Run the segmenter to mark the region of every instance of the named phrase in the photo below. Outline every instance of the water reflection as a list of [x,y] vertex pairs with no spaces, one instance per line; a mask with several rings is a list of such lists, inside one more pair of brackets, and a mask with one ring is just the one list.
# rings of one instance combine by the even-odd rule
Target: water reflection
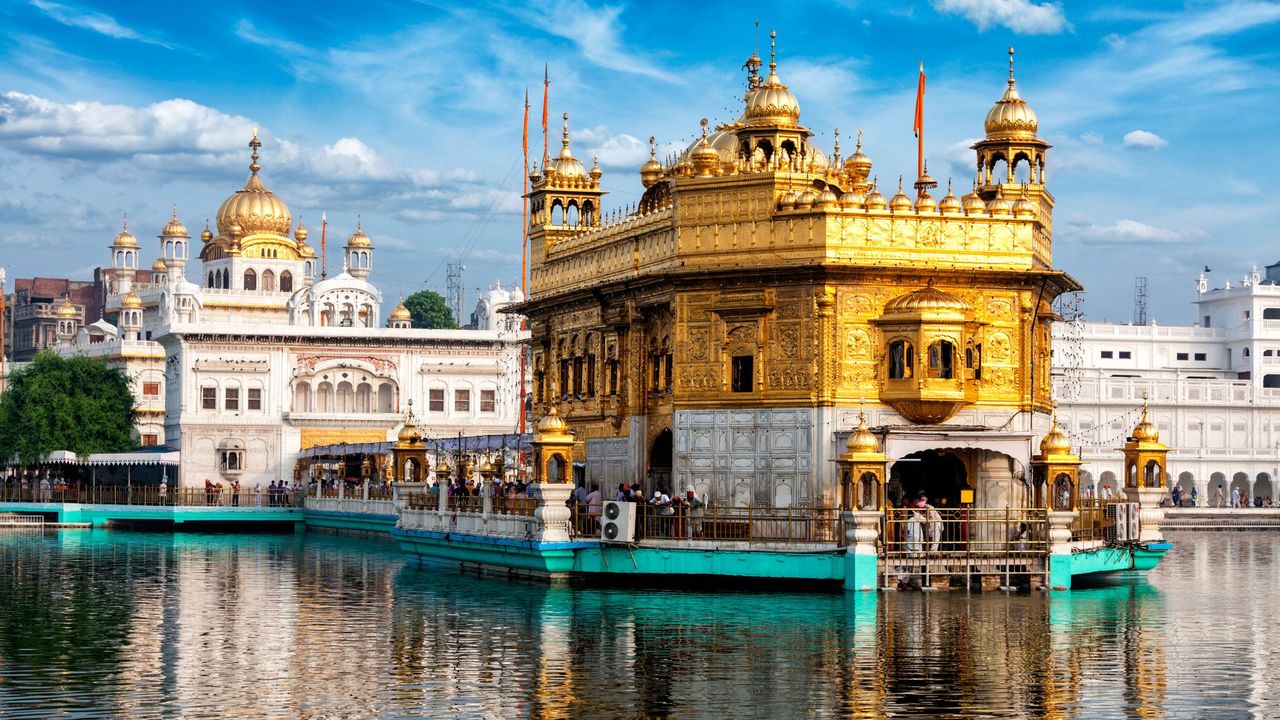
[[84,717],[692,717],[1035,717],[1235,717],[1263,713],[1275,699],[1271,610],[1277,590],[1277,560],[1264,533],[1186,535],[1152,580],[1049,595],[698,593],[557,588],[460,576],[407,564],[389,543],[323,535],[172,535],[96,531],[0,537],[0,716],[42,718],[64,711]]

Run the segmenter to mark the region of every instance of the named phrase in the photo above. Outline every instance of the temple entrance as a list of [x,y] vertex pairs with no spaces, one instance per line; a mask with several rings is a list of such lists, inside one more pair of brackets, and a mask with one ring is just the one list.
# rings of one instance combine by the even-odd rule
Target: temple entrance
[[961,499],[961,490],[969,486],[965,465],[955,454],[945,451],[925,450],[912,453],[895,463],[891,468],[887,497],[894,507],[904,507],[907,503],[915,501],[920,492],[924,492],[930,504],[939,508],[957,508]]
[[673,463],[673,435],[671,429],[666,429],[658,434],[651,448],[649,459],[649,492],[657,488],[662,488],[668,493],[674,492],[671,486]]

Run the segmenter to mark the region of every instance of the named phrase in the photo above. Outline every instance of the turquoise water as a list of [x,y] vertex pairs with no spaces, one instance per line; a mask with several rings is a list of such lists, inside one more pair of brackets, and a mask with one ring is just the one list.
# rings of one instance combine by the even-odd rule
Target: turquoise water
[[1280,712],[1280,621],[1275,617],[1280,578],[1274,535],[1262,532],[1176,534],[1174,551],[1146,582],[1046,595],[695,593],[641,590],[567,589],[462,576],[409,564],[389,542],[330,535],[177,535],[99,530],[0,535],[0,717],[255,718],[550,718],[669,716],[683,718],[894,717],[1273,717]]

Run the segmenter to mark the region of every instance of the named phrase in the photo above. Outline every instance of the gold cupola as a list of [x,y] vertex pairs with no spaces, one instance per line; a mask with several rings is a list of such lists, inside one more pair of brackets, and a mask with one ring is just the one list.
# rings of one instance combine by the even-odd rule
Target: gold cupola
[[151,267],[152,274],[162,274],[167,272],[168,268],[162,258],[157,258]]
[[309,233],[300,219],[294,233],[298,253],[301,258],[307,259],[316,257],[316,253],[313,247],[307,243]]
[[124,309],[137,309],[142,307],[143,305],[141,298],[132,288],[121,300],[121,307]]
[[844,168],[854,185],[865,185],[872,168],[872,162],[862,149],[862,133],[860,129],[857,134],[857,141],[855,151],[844,163]]
[[702,118],[700,122],[702,133],[701,141],[696,149],[691,153],[690,158],[693,163],[695,172],[698,176],[705,177],[713,175],[719,160],[719,153],[708,143],[708,118]]
[[656,154],[655,137],[649,136],[650,158],[640,169],[642,184],[646,189],[657,183],[661,178],[663,170],[661,165],[656,159]]
[[363,232],[362,225],[358,220],[358,226],[355,232],[349,238],[347,242],[347,247],[358,248],[368,248],[372,247],[371,239]]
[[203,243],[209,243],[213,238],[213,234],[209,227],[209,222],[206,218],[205,226],[203,230],[200,234],[200,238]]
[[1017,91],[1014,76],[1014,49],[1009,48],[1009,75],[1007,88],[1002,96],[989,111],[984,122],[984,129],[988,140],[1036,140],[1038,128],[1038,120],[1034,112]]
[[909,212],[912,208],[912,203],[909,197],[903,192],[903,183],[900,175],[898,190],[896,194],[889,202],[889,209],[894,212]]
[[558,156],[552,160],[551,169],[556,177],[561,180],[587,178],[587,172],[582,163],[573,156],[570,149],[569,136],[569,115],[566,111],[563,115],[562,148]]
[[879,191],[877,182],[873,179],[870,192],[866,197],[865,206],[867,210],[883,210],[888,206],[885,198]]
[[1131,434],[1133,440],[1144,443],[1159,443],[1159,433],[1157,427],[1149,420],[1147,403],[1144,399],[1143,411],[1140,421],[1135,427]]
[[769,65],[769,73],[759,85],[748,91],[743,119],[747,126],[798,126],[800,111],[798,100],[781,81],[776,71],[776,32],[771,30],[771,59]]
[[189,238],[187,227],[177,218],[176,203],[173,208],[171,217],[162,230],[161,237],[170,237]]
[[55,313],[57,318],[62,319],[76,319],[78,314],[75,308],[71,303],[68,296],[64,296]]
[[[269,234],[287,237],[292,223],[289,209],[283,201],[266,188],[258,174],[260,169],[258,149],[262,144],[255,132],[249,144],[252,150],[250,167],[251,174],[243,187],[223,202],[215,218],[219,233],[227,237]],[[240,232],[232,232],[237,225]]]
[[963,208],[960,200],[953,194],[951,181],[949,178],[948,182],[947,193],[938,204],[938,210],[944,214],[958,214],[962,212]]
[[138,248],[138,243],[135,236],[129,232],[128,227],[127,215],[124,220],[121,232],[113,239],[112,247],[117,249],[130,248]]
[[391,320],[399,321],[410,320],[413,318],[408,308],[404,304],[402,300],[392,311],[389,316]]
[[1071,444],[1069,438],[1062,430],[1055,414],[1053,417],[1050,431],[1045,435],[1040,444],[1040,454],[1046,458],[1071,455]]

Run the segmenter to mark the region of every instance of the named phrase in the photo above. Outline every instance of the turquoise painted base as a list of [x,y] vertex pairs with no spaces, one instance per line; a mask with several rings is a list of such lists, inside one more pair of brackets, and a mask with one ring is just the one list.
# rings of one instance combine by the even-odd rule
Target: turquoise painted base
[[860,591],[877,591],[878,561],[878,556],[871,554],[857,554],[850,552],[845,555],[844,586],[845,590]]
[[271,507],[226,507],[115,505],[67,503],[0,503],[0,512],[33,513],[56,513],[58,522],[73,523],[90,523],[95,526],[104,526],[113,521],[153,521],[172,522],[176,524],[204,522],[298,523],[303,521],[303,511],[299,508]]
[[590,543],[569,542],[547,543],[496,538],[476,535],[446,534],[437,532],[394,528],[392,534],[399,542],[405,552],[425,560],[449,562],[552,578],[565,578],[574,568],[574,552]]
[[1133,567],[1137,570],[1149,570],[1154,568],[1159,562],[1172,548],[1172,543],[1150,543],[1143,547],[1135,548],[1133,552]]
[[303,514],[306,526],[326,529],[356,531],[389,536],[398,519],[397,515],[368,514],[364,513],[320,511],[306,510]]
[[1103,548],[1065,555],[1051,555],[1050,560],[1050,589],[1070,589],[1073,577],[1098,576],[1133,570],[1145,571],[1155,568],[1171,548],[1171,543],[1150,543],[1145,546]]

